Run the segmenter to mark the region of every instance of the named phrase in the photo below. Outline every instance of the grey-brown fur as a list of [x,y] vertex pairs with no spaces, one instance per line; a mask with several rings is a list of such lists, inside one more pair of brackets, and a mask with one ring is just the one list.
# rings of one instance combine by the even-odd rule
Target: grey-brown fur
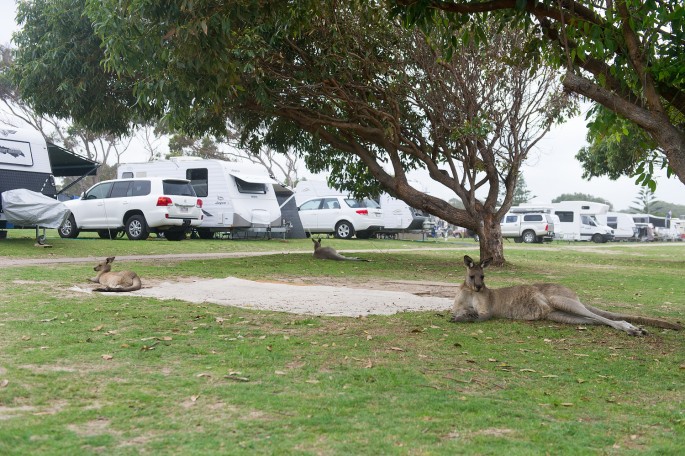
[[104,286],[94,291],[109,292],[127,292],[141,289],[142,284],[138,275],[132,271],[111,272],[111,265],[116,257],[108,257],[93,268],[98,273],[96,277],[89,279],[92,282],[100,284]]
[[492,260],[486,259],[477,264],[468,256],[464,256],[464,262],[467,268],[465,282],[458,287],[452,314],[452,321],[459,322],[483,321],[493,318],[504,318],[518,320],[548,320],[560,323],[577,324],[604,324],[636,336],[647,335],[646,331],[629,323],[629,322],[676,330],[681,330],[682,326],[659,319],[618,314],[601,310],[581,303],[575,292],[559,284],[546,283],[490,289],[485,286],[483,271]]
[[312,242],[314,243],[314,251],[313,256],[315,259],[319,259],[341,261],[369,261],[369,260],[357,258],[358,257],[346,257],[338,253],[334,248],[330,247],[321,247],[321,239],[315,240],[317,239],[312,238]]

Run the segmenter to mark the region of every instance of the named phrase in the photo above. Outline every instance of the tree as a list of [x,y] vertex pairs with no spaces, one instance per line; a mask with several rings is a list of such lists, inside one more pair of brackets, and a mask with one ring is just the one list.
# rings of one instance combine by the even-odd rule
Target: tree
[[635,213],[648,214],[655,215],[660,212],[665,212],[663,209],[663,203],[655,198],[654,193],[649,189],[642,188],[639,192],[637,198],[633,201],[633,205],[628,209]]
[[[28,98],[45,107],[59,106],[59,114],[71,115],[97,129],[108,117],[101,104],[65,96],[66,89],[75,82],[72,66],[64,65],[49,50],[64,43],[45,41],[44,36],[65,40],[60,29],[69,26],[84,34],[96,32],[99,44],[80,65],[105,63],[101,71],[87,70],[88,75],[102,80],[85,83],[97,87],[110,80],[122,102],[107,102],[117,112],[111,128],[121,128],[119,107],[127,106],[130,121],[163,119],[169,129],[193,136],[229,134],[229,128],[237,129],[241,143],[257,153],[262,146],[281,152],[291,150],[303,155],[310,171],[328,171],[332,185],[361,194],[374,194],[381,188],[416,208],[435,215],[452,224],[467,227],[479,234],[481,255],[493,257],[495,265],[504,261],[499,221],[511,205],[516,178],[529,150],[567,110],[567,97],[557,93],[553,71],[524,60],[517,49],[525,47],[521,35],[494,27],[486,31],[496,46],[485,49],[466,39],[452,60],[444,60],[424,36],[387,19],[387,11],[371,1],[323,2],[302,0],[294,2],[227,2],[216,8],[213,2],[173,3],[162,9],[142,0],[126,2],[109,0],[86,2],[89,22],[67,15],[67,19],[45,15],[34,3],[19,6],[23,28],[16,74]],[[455,192],[466,208],[460,209],[410,186],[405,172],[418,168],[428,169],[431,178]],[[48,80],[63,91],[46,91],[31,82]],[[500,208],[497,198],[501,185],[508,190]],[[60,0],[54,3],[74,7],[78,0]],[[127,103],[129,93],[136,95],[136,103]]]
[[613,210],[613,206],[610,202],[603,198],[594,196],[593,195],[576,192],[577,193],[566,194],[562,194],[552,200],[552,203],[558,203],[564,201],[583,201],[596,202],[609,205],[609,210]]
[[[466,27],[471,31],[479,31],[483,18],[493,15],[502,23],[514,23],[539,40],[538,45],[529,48],[531,59],[543,58],[549,63],[565,70],[564,88],[584,96],[602,106],[594,111],[589,131],[593,146],[580,155],[586,167],[586,174],[593,175],[601,171],[596,164],[609,155],[622,155],[620,166],[606,167],[607,172],[638,173],[640,182],[654,186],[650,170],[663,152],[671,171],[685,184],[685,65],[682,58],[682,46],[685,41],[685,7],[682,0],[618,0],[603,2],[587,0],[550,1],[521,0],[389,0],[395,11],[410,23],[419,25],[426,30],[435,30],[443,25],[446,16],[452,29]],[[631,142],[633,146],[623,149],[612,146],[622,142]],[[449,34],[438,32],[435,39],[450,38]],[[456,40],[448,39],[447,43],[450,47]],[[595,158],[590,157],[594,152],[600,155]]]

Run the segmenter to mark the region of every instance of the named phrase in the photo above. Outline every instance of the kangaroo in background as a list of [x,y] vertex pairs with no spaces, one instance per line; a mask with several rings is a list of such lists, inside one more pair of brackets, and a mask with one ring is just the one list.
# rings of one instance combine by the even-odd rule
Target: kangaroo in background
[[334,248],[330,247],[321,247],[321,241],[320,237],[318,240],[312,238],[312,242],[314,243],[314,250],[313,257],[316,259],[332,260],[341,261],[364,261],[368,262],[369,260],[357,258],[358,257],[346,257],[338,253]]
[[452,322],[465,322],[482,321],[494,318],[504,318],[518,320],[548,320],[560,323],[577,324],[604,324],[634,336],[647,335],[646,331],[628,322],[676,330],[681,330],[682,326],[659,319],[618,314],[601,310],[581,303],[576,293],[562,285],[549,283],[515,286],[496,289],[488,289],[484,282],[484,270],[492,260],[486,259],[477,264],[468,256],[463,257],[467,269],[464,283],[459,285],[453,308]]
[[94,271],[98,272],[97,276],[89,279],[92,282],[100,284],[104,286],[94,291],[107,292],[126,292],[138,290],[142,287],[140,278],[135,272],[131,271],[110,272],[112,267],[111,265],[116,257],[109,257],[99,263],[94,267]]

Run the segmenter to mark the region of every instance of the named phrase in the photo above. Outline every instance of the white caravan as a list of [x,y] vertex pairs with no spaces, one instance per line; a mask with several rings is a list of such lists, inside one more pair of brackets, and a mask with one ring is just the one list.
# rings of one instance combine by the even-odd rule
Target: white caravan
[[119,164],[117,178],[146,177],[153,176],[189,179],[198,196],[203,202],[204,222],[196,230],[201,238],[206,239],[212,238],[216,232],[229,232],[233,234],[240,232],[285,232],[287,228],[283,226],[280,208],[273,185],[279,183],[271,178],[264,168],[256,164],[225,161],[216,159],[203,159],[196,157],[175,157],[171,159],[142,163]]
[[[12,190],[24,189],[39,193],[55,199],[59,193],[63,192],[84,177],[95,173],[99,165],[95,162],[82,157],[58,146],[46,141],[41,133],[33,129],[24,129],[9,127],[0,127],[0,194]],[[80,177],[58,193],[56,189],[55,177],[76,177]],[[14,227],[6,218],[0,202],[0,238],[5,237],[6,233],[5,229]]]
[[592,241],[596,243],[603,243],[614,239],[614,233],[613,229],[599,222],[596,216],[608,213],[609,205],[601,203],[582,201],[565,201],[551,204],[555,214],[559,217],[559,226],[562,232],[564,240],[586,241]]
[[609,212],[596,215],[597,220],[601,223],[608,226],[614,230],[614,240],[619,241],[634,241],[638,239],[638,228],[635,223],[631,214],[614,212]]

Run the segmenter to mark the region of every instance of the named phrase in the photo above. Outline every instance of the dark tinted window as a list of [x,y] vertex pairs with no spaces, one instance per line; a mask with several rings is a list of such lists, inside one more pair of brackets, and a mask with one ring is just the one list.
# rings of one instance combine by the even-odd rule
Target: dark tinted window
[[133,172],[123,172],[121,177],[124,178],[132,178],[134,177]]
[[184,181],[164,180],[163,183],[163,191],[164,195],[194,196],[197,196],[192,186],[188,182]]
[[121,197],[130,196],[128,192],[131,182],[129,181],[122,181],[118,182],[115,182],[112,188],[109,198],[117,198]]
[[89,190],[86,195],[86,199],[99,199],[106,198],[109,193],[112,186],[112,182],[107,182],[109,183],[104,183],[96,186]]
[[574,213],[571,211],[556,211],[555,213],[559,218],[561,223],[562,222],[573,222],[574,220]]
[[151,185],[150,181],[144,180],[146,181],[132,181],[131,185],[128,192],[129,196],[142,196],[149,195],[151,191]]
[[542,221],[543,219],[542,215],[538,214],[527,214],[529,215],[524,215],[524,221]]
[[266,184],[262,183],[254,183],[245,181],[239,178],[234,176],[235,181],[239,192],[241,193],[256,194],[267,194]]
[[339,202],[338,199],[334,198],[325,198],[323,204],[323,209],[340,209],[341,207]]
[[514,215],[507,215],[505,218],[505,222],[503,223],[516,223],[518,219],[518,216]]
[[208,168],[199,168],[195,169],[186,169],[186,178],[191,181],[191,185],[192,185],[198,197],[204,197],[208,196]]

